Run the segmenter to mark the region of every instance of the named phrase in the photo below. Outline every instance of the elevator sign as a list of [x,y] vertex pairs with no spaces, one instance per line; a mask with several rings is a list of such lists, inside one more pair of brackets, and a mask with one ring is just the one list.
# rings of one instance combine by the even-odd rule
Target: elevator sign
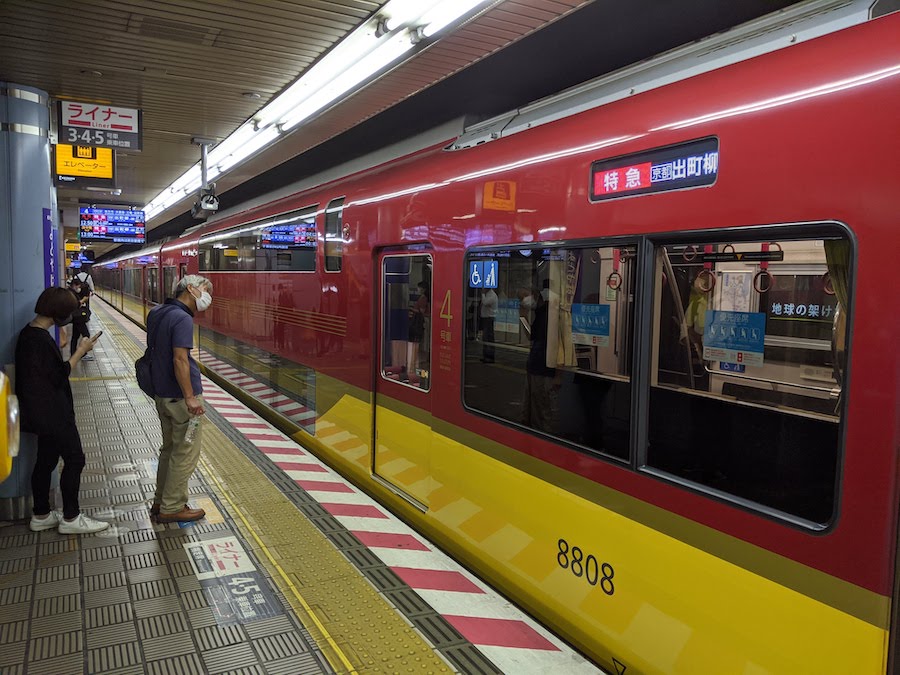
[[593,162],[591,177],[591,199],[595,201],[712,185],[717,178],[719,165],[718,138],[707,138],[692,142],[656,149],[612,159]]
[[142,149],[141,142],[141,110],[137,109],[115,107],[103,104],[73,101],[58,101],[59,142],[78,145],[137,151]]
[[115,158],[114,153],[111,149],[86,146],[75,146],[61,143],[54,146],[55,184],[61,187],[73,187],[77,188],[92,187],[111,189],[115,187]]

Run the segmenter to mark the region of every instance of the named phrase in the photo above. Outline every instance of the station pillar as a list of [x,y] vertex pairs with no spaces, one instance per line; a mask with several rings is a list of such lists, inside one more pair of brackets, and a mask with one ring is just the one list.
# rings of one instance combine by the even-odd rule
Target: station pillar
[[[55,192],[51,178],[50,149],[50,112],[48,92],[31,87],[0,81],[0,366],[5,367],[13,362],[17,333],[33,318],[35,301],[45,287],[59,284],[58,229]],[[30,508],[30,475],[34,460],[34,439],[24,435],[20,456],[14,461],[12,474],[0,484],[0,518],[23,517]]]

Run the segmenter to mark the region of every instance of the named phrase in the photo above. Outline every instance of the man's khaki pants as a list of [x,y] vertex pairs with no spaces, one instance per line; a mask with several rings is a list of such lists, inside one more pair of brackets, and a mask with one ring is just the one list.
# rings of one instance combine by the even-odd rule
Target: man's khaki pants
[[[169,514],[180,512],[188,501],[188,482],[198,463],[201,445],[202,423],[195,431],[192,443],[185,439],[191,417],[184,399],[163,398],[156,395],[155,402],[157,411],[161,422],[163,441],[160,451],[158,466],[156,491],[154,501],[161,504],[160,513]],[[198,400],[203,403],[202,396],[197,396]]]

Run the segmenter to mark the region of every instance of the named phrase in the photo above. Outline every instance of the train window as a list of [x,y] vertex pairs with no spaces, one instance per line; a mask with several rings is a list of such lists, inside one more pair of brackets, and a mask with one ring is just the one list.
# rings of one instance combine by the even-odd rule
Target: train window
[[163,286],[162,290],[163,294],[163,300],[174,297],[174,291],[178,280],[177,275],[177,268],[174,266],[167,266],[163,268]]
[[154,305],[159,303],[159,288],[158,279],[159,271],[157,267],[147,267],[147,292],[146,299],[149,304]]
[[546,248],[536,247],[470,252],[467,258],[466,338],[464,372],[464,399],[467,407],[615,458],[628,460],[631,401],[631,372],[635,246],[623,246]]
[[316,248],[315,215],[318,207],[314,206],[302,210],[284,214],[247,224],[202,238],[199,245],[199,262],[201,271],[291,271],[312,272],[316,271]]
[[344,198],[340,198],[331,201],[328,205],[325,216],[325,240],[324,244],[325,266],[326,271],[331,272],[341,271],[342,267],[343,240],[342,217]]
[[432,259],[430,255],[386,256],[383,266],[383,324],[382,375],[386,378],[425,390],[430,390],[431,332],[431,289]]
[[142,285],[141,278],[141,269],[126,269],[124,272],[124,294],[139,298],[141,297],[141,289]]
[[773,242],[701,242],[657,247],[655,265],[653,344],[649,402],[649,432],[646,467],[721,494],[736,497],[815,523],[827,523],[833,514],[840,441],[841,399],[849,295],[850,242],[837,233],[831,238]]

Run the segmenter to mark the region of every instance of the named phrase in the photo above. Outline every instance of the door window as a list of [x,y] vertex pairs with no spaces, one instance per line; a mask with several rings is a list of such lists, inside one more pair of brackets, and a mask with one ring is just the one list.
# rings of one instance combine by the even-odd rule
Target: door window
[[432,257],[428,255],[398,255],[384,257],[382,269],[383,319],[382,324],[382,377],[426,391],[430,389],[431,359],[431,303]]

